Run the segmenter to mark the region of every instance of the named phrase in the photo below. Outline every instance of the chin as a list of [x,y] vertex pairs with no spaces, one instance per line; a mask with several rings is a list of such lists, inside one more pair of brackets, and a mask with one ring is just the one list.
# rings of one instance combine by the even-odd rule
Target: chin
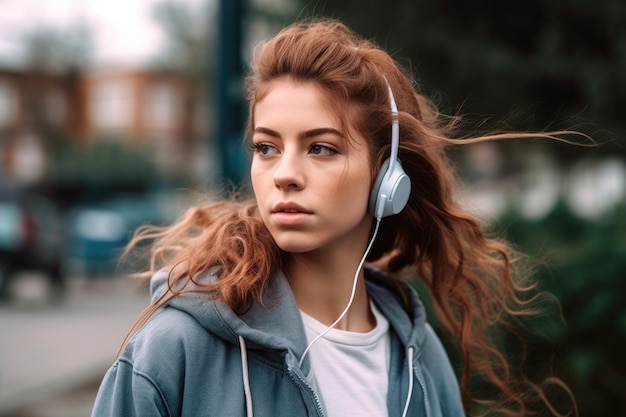
[[281,242],[277,241],[278,247],[283,251],[289,253],[304,253],[311,252],[317,248],[312,245],[303,243],[295,242]]
[[311,241],[310,237],[304,236],[288,236],[290,237],[282,236],[274,236],[274,239],[278,247],[283,251],[289,253],[303,253],[310,252],[318,248],[318,245]]

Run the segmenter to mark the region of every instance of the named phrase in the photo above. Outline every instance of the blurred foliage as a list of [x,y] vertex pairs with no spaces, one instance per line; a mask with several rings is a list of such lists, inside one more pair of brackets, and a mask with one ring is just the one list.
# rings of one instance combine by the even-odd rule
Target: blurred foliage
[[[425,93],[436,100],[445,112],[474,115],[476,127],[486,118],[505,120],[512,129],[534,130],[571,128],[592,134],[598,141],[611,142],[600,148],[601,152],[626,154],[623,138],[626,128],[622,110],[626,104],[626,20],[626,3],[622,0],[567,0],[508,2],[485,0],[470,2],[459,0],[390,0],[383,2],[372,0],[344,0],[340,2],[314,2],[298,0],[303,10],[300,15],[337,17],[363,35],[374,39],[389,51],[400,62],[415,72]],[[578,158],[581,148],[558,148],[558,155],[565,159]]]
[[55,72],[74,72],[82,70],[88,67],[92,61],[93,41],[92,27],[80,21],[61,29],[44,25],[37,25],[27,29],[21,33],[23,58],[28,68]]
[[154,160],[144,150],[131,148],[121,140],[108,139],[95,141],[90,145],[71,143],[57,149],[50,177],[47,180],[56,191],[58,198],[68,204],[81,200],[100,200],[121,192],[134,192],[147,190],[154,186],[160,178]]
[[[564,203],[559,203],[549,215],[539,220],[525,220],[512,211],[502,218],[494,227],[495,234],[512,242],[515,248],[529,257],[527,267],[533,270],[531,279],[540,285],[533,294],[540,296],[534,306],[539,313],[520,319],[510,319],[516,324],[515,333],[495,328],[492,335],[513,366],[524,357],[525,364],[522,370],[532,381],[539,382],[551,376],[558,376],[570,387],[577,401],[580,417],[615,416],[626,415],[626,358],[623,354],[626,350],[626,306],[623,295],[626,291],[626,205],[621,205],[600,220],[589,220],[575,216]],[[438,320],[426,287],[421,281],[415,279],[414,284],[426,305],[430,321],[442,334],[446,334]],[[571,403],[561,389],[548,389],[549,398],[559,411],[569,410]],[[473,390],[487,397],[490,387],[475,379],[472,383]],[[456,348],[444,339],[453,363],[461,364]],[[545,409],[538,409],[537,416],[549,415]]]
[[152,64],[154,68],[171,70],[189,77],[200,82],[211,79],[215,76],[215,40],[216,34],[215,3],[211,1],[196,5],[170,0],[161,0],[153,6],[152,15],[165,34],[166,45],[161,55]]
[[[626,415],[626,359],[623,354],[626,349],[626,306],[623,295],[626,291],[626,206],[621,205],[613,212],[598,220],[586,220],[575,216],[564,204],[560,204],[546,218],[536,221],[507,218],[501,219],[501,227],[506,237],[516,244],[520,250],[534,258],[545,262],[545,266],[537,270],[536,277],[544,290],[554,295],[561,304],[564,325],[559,317],[559,311],[552,311],[553,316],[540,315],[526,321],[528,332],[525,336],[532,348],[529,357],[529,364],[546,364],[558,361],[559,373],[573,389],[579,403],[581,416]],[[547,302],[549,312],[557,307],[554,302]],[[551,358],[557,352],[559,358]]]

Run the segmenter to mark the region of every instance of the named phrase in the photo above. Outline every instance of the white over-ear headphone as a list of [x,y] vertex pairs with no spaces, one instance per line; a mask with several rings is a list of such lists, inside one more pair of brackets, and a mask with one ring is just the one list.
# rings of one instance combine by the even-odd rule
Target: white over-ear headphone
[[391,152],[389,158],[383,162],[372,189],[369,202],[369,211],[372,216],[379,219],[385,217],[397,214],[405,207],[408,201],[411,189],[411,182],[409,177],[403,169],[398,158],[399,140],[399,123],[397,106],[390,86],[388,85],[389,98],[391,106],[392,120]]

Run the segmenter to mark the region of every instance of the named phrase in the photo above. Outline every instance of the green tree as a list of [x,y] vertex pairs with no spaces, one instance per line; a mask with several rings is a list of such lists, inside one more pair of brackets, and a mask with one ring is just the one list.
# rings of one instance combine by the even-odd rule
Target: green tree
[[[626,154],[623,137],[626,127],[621,111],[626,103],[626,81],[622,75],[626,70],[626,4],[620,0],[583,1],[547,1],[533,0],[517,3],[488,0],[469,2],[458,0],[390,0],[386,2],[371,0],[346,0],[339,2],[298,2],[303,10],[300,15],[337,17],[348,24],[363,35],[375,39],[404,64],[410,62],[426,93],[437,100],[445,112],[475,114],[479,123],[490,117],[494,120],[506,120],[513,129],[575,128],[592,134],[598,140],[608,142],[598,152]],[[567,159],[580,157],[578,149],[559,149],[558,156]]]

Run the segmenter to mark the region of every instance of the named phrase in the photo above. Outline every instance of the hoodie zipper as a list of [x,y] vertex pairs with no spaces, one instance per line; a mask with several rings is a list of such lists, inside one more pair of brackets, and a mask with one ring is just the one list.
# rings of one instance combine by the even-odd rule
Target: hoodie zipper
[[309,382],[303,377],[296,372],[290,371],[289,374],[297,376],[298,380],[311,392],[315,400],[317,407],[318,412],[321,417],[325,417],[325,414],[322,407],[321,402],[317,393],[313,388]]
[[426,384],[425,384],[422,373],[420,371],[416,365],[415,367],[415,358],[413,357],[414,347],[409,347],[406,352],[408,361],[407,365],[409,368],[408,370],[410,379],[409,382],[409,390],[407,393],[406,403],[402,415],[404,417],[408,411],[411,400],[413,388],[413,380],[417,380],[423,395],[424,401],[424,405],[425,417],[431,417],[430,403],[427,394]]
[[426,417],[431,417],[430,406],[429,400],[427,394],[425,383],[422,377],[421,373],[416,370],[415,371],[415,377],[417,380],[421,388],[424,398],[424,403],[425,413]]

